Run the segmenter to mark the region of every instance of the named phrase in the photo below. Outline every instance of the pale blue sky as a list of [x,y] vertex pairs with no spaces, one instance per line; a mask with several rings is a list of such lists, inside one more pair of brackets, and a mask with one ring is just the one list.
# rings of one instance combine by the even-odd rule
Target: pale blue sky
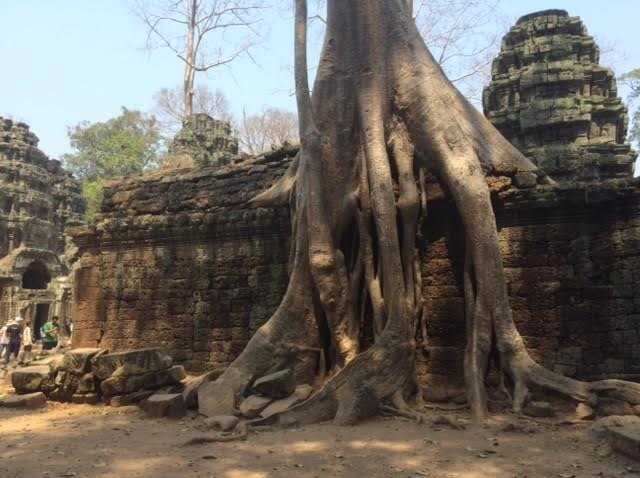
[[[182,64],[167,50],[145,51],[145,30],[130,11],[125,0],[0,0],[0,114],[26,121],[41,140],[40,147],[52,158],[69,151],[66,128],[83,120],[102,121],[118,114],[121,106],[146,111],[152,108],[152,94],[163,87],[173,87],[181,82]],[[290,15],[284,7],[289,0],[281,0],[283,7],[280,11],[272,11],[265,22],[265,45],[254,52],[258,65],[247,59],[238,60],[232,67],[216,70],[199,80],[214,89],[219,88],[228,95],[233,112],[239,115],[245,108],[249,115],[271,105],[293,110],[295,106],[291,91],[292,24]],[[637,35],[640,4],[637,0],[616,0],[606,4],[599,0],[503,0],[503,8],[513,24],[520,15],[547,8],[564,8],[572,15],[580,15],[593,36],[616,44],[626,59],[616,58],[616,73],[640,67],[640,42]]]

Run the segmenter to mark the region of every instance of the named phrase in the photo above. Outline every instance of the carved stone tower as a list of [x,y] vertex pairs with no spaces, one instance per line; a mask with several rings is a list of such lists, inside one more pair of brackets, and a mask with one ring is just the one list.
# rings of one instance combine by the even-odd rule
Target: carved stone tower
[[612,70],[599,65],[599,49],[579,17],[570,17],[565,10],[547,10],[523,16],[503,38],[501,52],[494,60],[491,84],[485,89],[483,100],[485,114],[504,136],[555,180],[594,180],[610,178],[632,177],[636,154],[625,141],[628,123],[627,110],[617,92],[615,76]]

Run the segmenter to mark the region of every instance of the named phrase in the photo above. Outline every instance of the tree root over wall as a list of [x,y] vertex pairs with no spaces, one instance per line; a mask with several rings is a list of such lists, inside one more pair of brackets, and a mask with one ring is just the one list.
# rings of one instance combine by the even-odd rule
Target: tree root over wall
[[372,396],[384,408],[415,417],[404,400],[415,387],[416,330],[424,330],[424,314],[416,234],[426,214],[426,173],[436,178],[454,200],[463,222],[466,243],[465,288],[467,339],[464,363],[468,402],[475,418],[487,416],[486,376],[492,347],[498,350],[500,366],[508,378],[514,411],[523,409],[531,385],[547,388],[580,402],[596,403],[600,395],[621,396],[633,404],[640,404],[640,384],[613,380],[586,383],[560,376],[538,365],[529,355],[512,318],[497,237],[496,225],[485,174],[542,176],[450,83],[427,49],[413,21],[409,0],[328,0],[326,38],[312,96],[309,92],[306,59],[307,13],[305,0],[296,0],[296,92],[300,119],[301,149],[285,176],[270,189],[251,201],[257,207],[290,203],[292,217],[291,277],[285,296],[271,319],[255,335],[239,357],[218,380],[230,384],[240,397],[256,378],[286,367],[293,368],[300,383],[322,378],[321,386],[309,399],[271,419],[283,424],[301,424],[333,419],[340,423],[353,423],[376,410],[369,402]]

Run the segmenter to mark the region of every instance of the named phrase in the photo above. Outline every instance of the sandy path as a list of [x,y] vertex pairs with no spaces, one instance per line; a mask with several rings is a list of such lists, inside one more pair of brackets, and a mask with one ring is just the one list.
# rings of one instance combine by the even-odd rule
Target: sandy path
[[[590,433],[588,424],[576,426],[544,424],[521,420],[508,415],[497,416],[484,426],[469,425],[466,431],[451,430],[445,426],[421,425],[398,419],[377,419],[348,429],[328,424],[253,434],[247,441],[182,447],[183,442],[206,434],[198,417],[179,420],[146,419],[136,407],[115,408],[96,406],[49,403],[45,409],[33,411],[0,409],[0,478],[63,477],[184,477],[253,478],[280,477],[411,477],[462,478],[493,477],[505,478],[640,477],[640,465],[610,452],[604,444]],[[514,422],[518,431],[503,431],[505,423]],[[464,421],[465,414],[457,416]]]

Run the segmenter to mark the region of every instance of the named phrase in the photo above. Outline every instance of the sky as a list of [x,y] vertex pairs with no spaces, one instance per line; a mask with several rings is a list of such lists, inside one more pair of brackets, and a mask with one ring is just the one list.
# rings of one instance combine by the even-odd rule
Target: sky
[[[170,51],[161,49],[149,51],[145,47],[145,30],[139,19],[133,15],[127,0],[0,0],[0,115],[27,122],[40,140],[40,148],[54,159],[70,150],[66,128],[82,121],[103,121],[118,115],[122,106],[149,112],[153,105],[152,95],[161,88],[179,86],[182,76],[182,64]],[[293,52],[293,29],[292,14],[286,7],[288,0],[278,0],[283,5],[268,12],[260,29],[262,40],[252,55],[255,61],[245,57],[224,68],[216,69],[196,80],[213,89],[220,89],[227,95],[234,115],[255,114],[268,107],[274,106],[294,111],[292,60]],[[582,18],[590,33],[603,43],[616,45],[615,57],[604,56],[604,61],[610,60],[618,74],[640,66],[640,42],[637,37],[640,2],[636,0],[616,0],[608,4],[598,0],[503,0],[502,7],[512,26],[521,15],[548,8],[561,8]],[[310,63],[317,55],[311,54]]]

